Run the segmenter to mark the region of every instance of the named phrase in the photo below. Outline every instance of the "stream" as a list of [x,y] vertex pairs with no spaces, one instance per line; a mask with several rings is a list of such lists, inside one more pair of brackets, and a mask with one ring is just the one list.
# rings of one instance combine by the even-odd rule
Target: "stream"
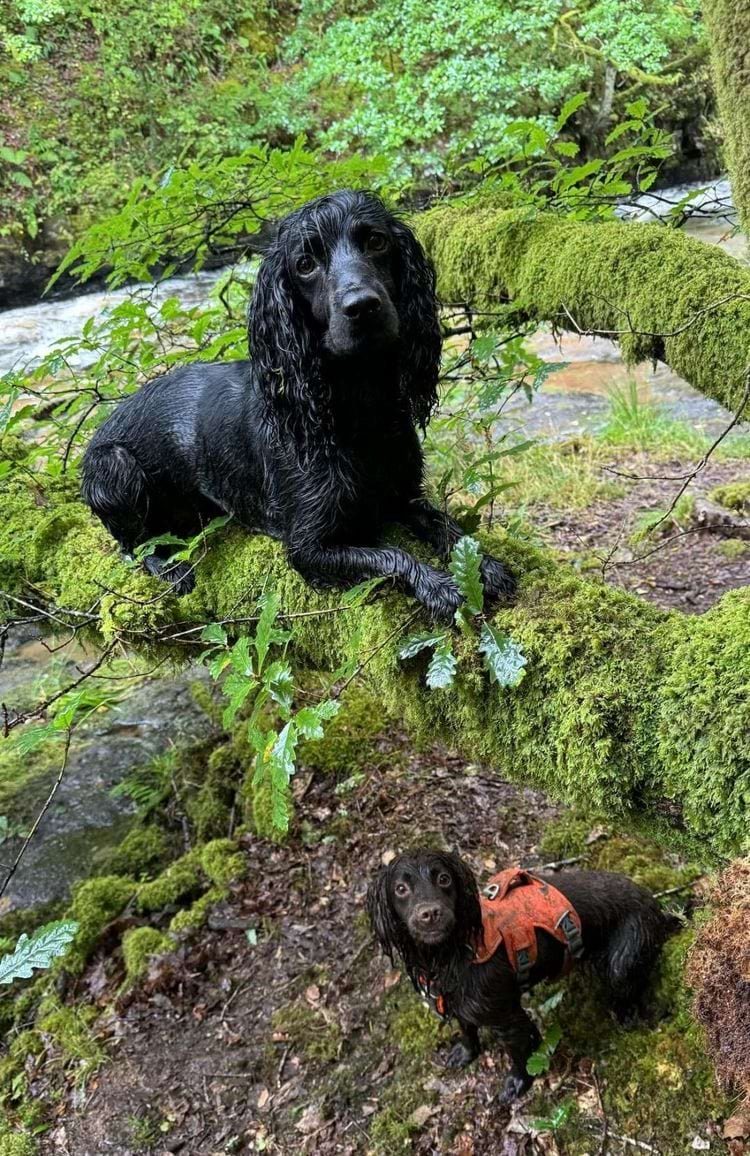
[[[134,805],[127,799],[112,796],[112,788],[131,772],[170,748],[209,738],[212,725],[194,701],[191,686],[202,673],[192,669],[181,675],[150,681],[75,734],[63,782],[0,905],[0,914],[13,909],[30,909],[68,896],[72,884],[96,870],[109,849],[118,843],[133,821]],[[714,435],[729,421],[728,412],[687,385],[664,365],[625,368],[614,342],[566,334],[557,342],[545,328],[532,339],[532,346],[545,361],[566,363],[548,382],[531,404],[521,398],[505,410],[523,436],[554,440],[598,430],[607,419],[611,389],[636,381],[640,395],[660,404],[668,415]],[[64,301],[45,302],[0,313],[0,376],[44,356],[57,341],[76,335],[89,318],[98,317],[138,289],[133,287],[116,291],[84,293]],[[18,632],[8,643],[0,672],[0,700],[12,705],[19,691],[26,692],[57,662],[73,680],[82,654],[53,658],[35,634]],[[733,217],[727,182],[719,181],[691,204],[694,212],[684,229],[707,244],[717,244],[743,261],[748,259],[744,239],[732,231]],[[172,278],[151,291],[155,304],[167,296],[177,296],[186,306],[202,303],[222,274],[222,270]],[[620,210],[624,218],[642,220],[662,216],[667,202],[676,202],[692,188],[666,189]],[[8,839],[0,850],[3,865],[11,863],[21,843],[18,836]],[[34,790],[44,798],[56,774],[55,768]],[[30,821],[29,807],[20,806],[16,819],[22,828]]]

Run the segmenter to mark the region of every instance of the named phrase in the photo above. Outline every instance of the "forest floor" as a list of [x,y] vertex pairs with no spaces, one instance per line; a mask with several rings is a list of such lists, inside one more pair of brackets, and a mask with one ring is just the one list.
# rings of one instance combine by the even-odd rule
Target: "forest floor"
[[[619,1030],[593,995],[574,985],[562,1041],[549,1072],[512,1113],[495,1103],[505,1061],[496,1043],[469,1070],[448,1073],[441,1061],[454,1029],[441,1026],[370,941],[363,910],[365,888],[379,866],[407,845],[438,845],[458,849],[481,876],[514,861],[533,866],[572,854],[598,866],[621,867],[657,891],[692,877],[690,866],[636,838],[625,839],[594,816],[575,817],[537,792],[503,782],[502,770],[469,765],[445,748],[416,749],[396,725],[386,725],[363,741],[354,769],[302,766],[295,782],[296,810],[291,837],[283,846],[243,837],[246,873],[201,929],[185,938],[171,955],[154,958],[143,981],[124,994],[122,953],[105,944],[65,998],[99,1009],[93,1032],[108,1059],[82,1082],[81,1067],[53,1045],[29,1063],[30,1090],[49,1106],[49,1128],[40,1138],[42,1156],[216,1155],[248,1152],[341,1154],[414,1152],[419,1156],[584,1156],[750,1152],[741,1139],[724,1142],[721,1128],[733,1106],[719,1095],[661,976],[651,1022],[632,1033]],[[534,531],[587,572],[604,566],[605,577],[665,607],[702,613],[727,590],[750,582],[750,543],[696,529],[689,512],[662,536],[633,544],[632,535],[647,509],[666,510],[680,485],[673,480],[634,482],[618,476],[616,489],[571,512],[539,501],[524,512]],[[750,480],[750,462],[711,461],[690,488],[697,497],[724,483]],[[636,455],[618,457],[620,473],[680,475],[690,464]]]

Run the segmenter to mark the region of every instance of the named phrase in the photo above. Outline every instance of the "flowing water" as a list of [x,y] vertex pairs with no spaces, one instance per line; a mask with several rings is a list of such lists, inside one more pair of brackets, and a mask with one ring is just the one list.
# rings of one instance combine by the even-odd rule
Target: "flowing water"
[[[73,882],[97,869],[108,849],[117,843],[132,822],[133,804],[111,795],[112,788],[134,769],[176,744],[193,742],[207,736],[212,728],[192,697],[190,685],[199,676],[191,670],[183,676],[150,682],[84,730],[74,741],[64,781],[2,903],[8,907],[31,908],[66,896]],[[711,433],[722,429],[730,415],[686,384],[665,366],[625,368],[614,342],[565,334],[557,343],[545,328],[533,340],[534,349],[546,360],[567,364],[552,376],[531,405],[521,400],[507,411],[526,436],[560,439],[599,429],[606,420],[611,389],[636,381],[640,395],[659,403],[669,415]],[[88,318],[99,317],[133,292],[133,288],[116,291],[85,293],[68,300],[45,302],[0,313],[0,375],[45,355],[57,341],[77,335]],[[696,200],[686,231],[710,244],[717,244],[741,259],[748,259],[743,239],[733,232],[733,216],[727,183],[722,181]],[[0,700],[10,705],[50,668],[50,654],[33,635],[11,639],[0,673]],[[172,278],[156,288],[143,286],[155,303],[173,295],[189,306],[205,301],[222,271]],[[662,191],[622,210],[621,216],[645,221],[660,216],[694,187]],[[55,772],[35,785],[16,817],[27,824],[55,777]],[[10,864],[21,842],[15,837],[0,848],[0,860]],[[76,675],[75,661],[82,657],[73,655],[65,659],[71,681]]]

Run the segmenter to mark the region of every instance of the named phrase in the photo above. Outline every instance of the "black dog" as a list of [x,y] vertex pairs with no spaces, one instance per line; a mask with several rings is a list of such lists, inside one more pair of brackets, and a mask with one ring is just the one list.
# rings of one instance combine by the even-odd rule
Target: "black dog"
[[[248,528],[283,540],[291,563],[310,583],[345,586],[372,576],[391,576],[438,617],[450,618],[462,599],[451,576],[420,562],[404,549],[375,546],[386,523],[399,521],[445,560],[463,530],[424,498],[422,451],[415,427],[424,428],[436,403],[441,344],[434,272],[413,233],[370,194],[346,191],[315,200],[286,218],[260,268],[249,315],[252,362],[196,363],[154,380],[122,403],[94,435],[83,460],[83,497],[126,552],[162,533],[191,534],[217,514],[230,513]],[[150,572],[168,578],[180,593],[193,588],[191,566],[169,566],[162,548],[145,563]],[[515,583],[499,561],[485,556],[481,569],[488,597],[510,596]]]
[[[540,1043],[539,1032],[521,1005],[522,991],[502,941],[486,962],[476,963],[473,956],[483,953],[487,925],[483,925],[479,894],[473,872],[456,855],[423,850],[400,856],[380,872],[367,893],[368,911],[375,935],[392,962],[399,956],[415,988],[432,1001],[443,1015],[457,1017],[462,1035],[446,1059],[450,1067],[463,1067],[480,1054],[479,1027],[494,1027],[508,1050],[513,1063],[501,1094],[501,1102],[510,1103],[533,1083],[526,1070],[527,1060]],[[558,876],[540,875],[535,878],[552,885],[575,910],[580,920],[579,950],[605,984],[611,1008],[622,1023],[638,1013],[650,970],[664,941],[680,924],[662,911],[652,895],[620,874],[594,871],[570,871]],[[547,979],[557,978],[565,971],[567,948],[550,933],[536,930],[537,958],[527,977],[529,987]]]

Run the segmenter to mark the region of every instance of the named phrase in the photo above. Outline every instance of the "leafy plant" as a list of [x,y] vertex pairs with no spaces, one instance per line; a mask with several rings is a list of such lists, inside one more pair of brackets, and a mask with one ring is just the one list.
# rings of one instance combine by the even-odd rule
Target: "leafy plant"
[[30,937],[25,933],[21,935],[13,952],[0,958],[0,984],[8,984],[19,978],[30,978],[34,971],[48,968],[55,959],[65,954],[78,929],[78,924],[73,921],[60,921],[47,924],[36,930]]
[[[202,640],[211,644],[202,657],[214,678],[219,681],[226,704],[223,714],[224,727],[232,728],[242,710],[248,715],[242,724],[255,759],[251,785],[254,818],[259,832],[277,838],[287,833],[290,817],[290,781],[296,770],[296,749],[301,740],[317,740],[323,737],[325,723],[338,713],[339,703],[331,698],[294,710],[294,680],[291,666],[285,656],[285,649],[293,634],[278,623],[280,605],[278,595],[272,590],[260,601],[255,632],[231,643],[222,624],[209,624],[202,632]],[[281,647],[281,657],[272,656]]]
[[[491,679],[502,687],[517,686],[525,674],[526,659],[517,643],[483,619],[484,593],[481,575],[481,550],[476,540],[469,536],[463,536],[456,544],[451,555],[450,570],[465,601],[456,613],[456,623],[464,634],[471,637],[475,631],[475,625],[481,620],[478,650],[482,655]],[[426,650],[432,651],[426,674],[426,684],[431,689],[447,689],[453,685],[458,666],[449,630],[417,633],[409,636],[400,644],[398,655],[402,661],[410,660]]]

